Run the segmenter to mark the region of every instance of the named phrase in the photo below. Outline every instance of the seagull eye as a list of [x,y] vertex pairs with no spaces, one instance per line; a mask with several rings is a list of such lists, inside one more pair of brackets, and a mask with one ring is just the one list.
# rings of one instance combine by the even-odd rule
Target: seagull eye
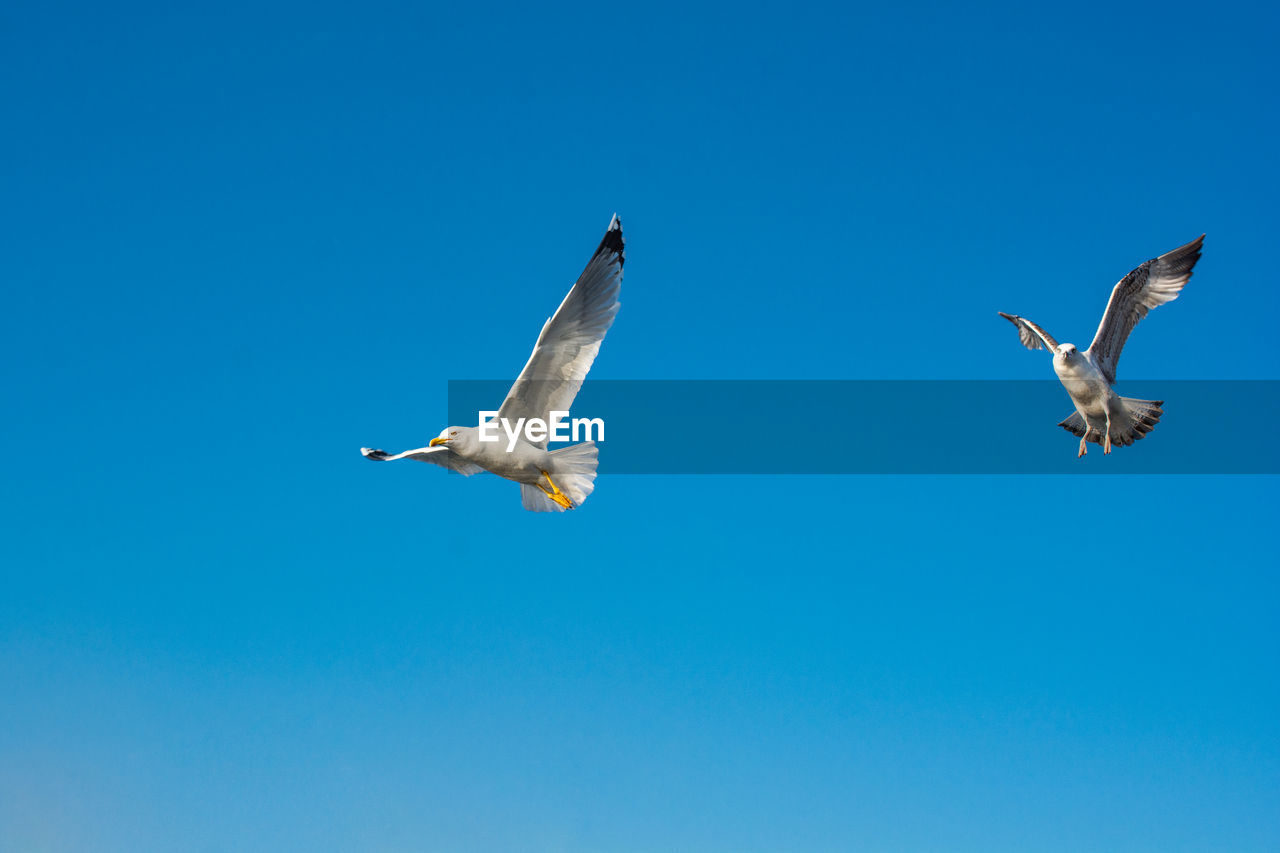
[[455,436],[458,434],[456,433],[458,432],[454,431],[450,433],[450,435]]

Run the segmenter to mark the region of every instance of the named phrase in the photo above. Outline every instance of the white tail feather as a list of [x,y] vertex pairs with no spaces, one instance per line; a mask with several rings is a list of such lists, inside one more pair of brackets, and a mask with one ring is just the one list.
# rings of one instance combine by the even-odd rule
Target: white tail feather
[[[598,462],[598,450],[594,442],[588,442],[553,451],[549,454],[551,458],[549,474],[554,482],[571,501],[576,508],[593,492]],[[536,512],[562,512],[565,508],[548,498],[537,485],[521,484],[521,497],[524,508]]]
[[561,512],[565,509],[549,499],[536,485],[520,484],[522,505],[525,509],[536,512]]

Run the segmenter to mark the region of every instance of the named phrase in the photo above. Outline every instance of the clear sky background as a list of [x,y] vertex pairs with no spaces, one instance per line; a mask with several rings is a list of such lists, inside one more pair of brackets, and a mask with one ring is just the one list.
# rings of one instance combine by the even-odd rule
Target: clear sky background
[[[592,376],[616,379],[1045,378],[1049,358],[1023,350],[997,309],[1030,315],[1062,339],[1088,344],[1112,283],[1140,262],[1207,232],[1205,255],[1181,300],[1156,312],[1133,334],[1119,373],[1132,379],[1280,379],[1275,349],[1279,14],[1274,3],[1189,5],[389,4],[10,4],[0,15],[0,372],[5,404],[0,431],[0,851],[983,851],[1262,851],[1280,848],[1280,637],[1275,477],[609,477],[580,511],[554,518],[521,511],[516,486],[487,476],[465,480],[424,465],[371,466],[356,448],[418,446],[444,426],[447,379],[511,377],[616,210],[629,237],[622,309]],[[789,426],[746,422],[767,453]],[[700,424],[678,424],[654,441],[697,441]]]

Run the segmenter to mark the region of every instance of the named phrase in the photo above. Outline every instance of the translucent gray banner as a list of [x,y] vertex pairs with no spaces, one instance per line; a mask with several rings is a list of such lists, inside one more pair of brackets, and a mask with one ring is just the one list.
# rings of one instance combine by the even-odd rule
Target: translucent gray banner
[[[840,381],[796,380],[652,381],[600,380],[585,383],[570,409],[573,418],[600,418],[604,423],[604,440],[599,443],[601,473],[656,474],[1280,474],[1280,450],[1276,445],[1276,419],[1280,414],[1280,380],[1124,381],[1117,390],[1125,396],[1164,401],[1164,415],[1154,430],[1142,440],[1106,455],[1093,443],[1084,459],[1075,458],[1079,439],[1056,424],[1075,410],[1065,391],[1057,381]],[[498,409],[511,384],[509,380],[454,380],[449,383],[449,424],[476,425],[478,412]]]

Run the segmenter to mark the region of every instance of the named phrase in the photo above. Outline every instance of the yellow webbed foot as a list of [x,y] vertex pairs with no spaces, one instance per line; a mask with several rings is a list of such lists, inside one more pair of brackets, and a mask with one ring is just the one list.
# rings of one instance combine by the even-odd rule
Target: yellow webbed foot
[[559,505],[568,510],[572,510],[576,507],[569,498],[562,493],[549,495],[550,498]]
[[546,471],[541,471],[542,475],[552,487],[548,489],[540,483],[538,485],[550,500],[567,510],[576,508],[571,499],[560,490]]

